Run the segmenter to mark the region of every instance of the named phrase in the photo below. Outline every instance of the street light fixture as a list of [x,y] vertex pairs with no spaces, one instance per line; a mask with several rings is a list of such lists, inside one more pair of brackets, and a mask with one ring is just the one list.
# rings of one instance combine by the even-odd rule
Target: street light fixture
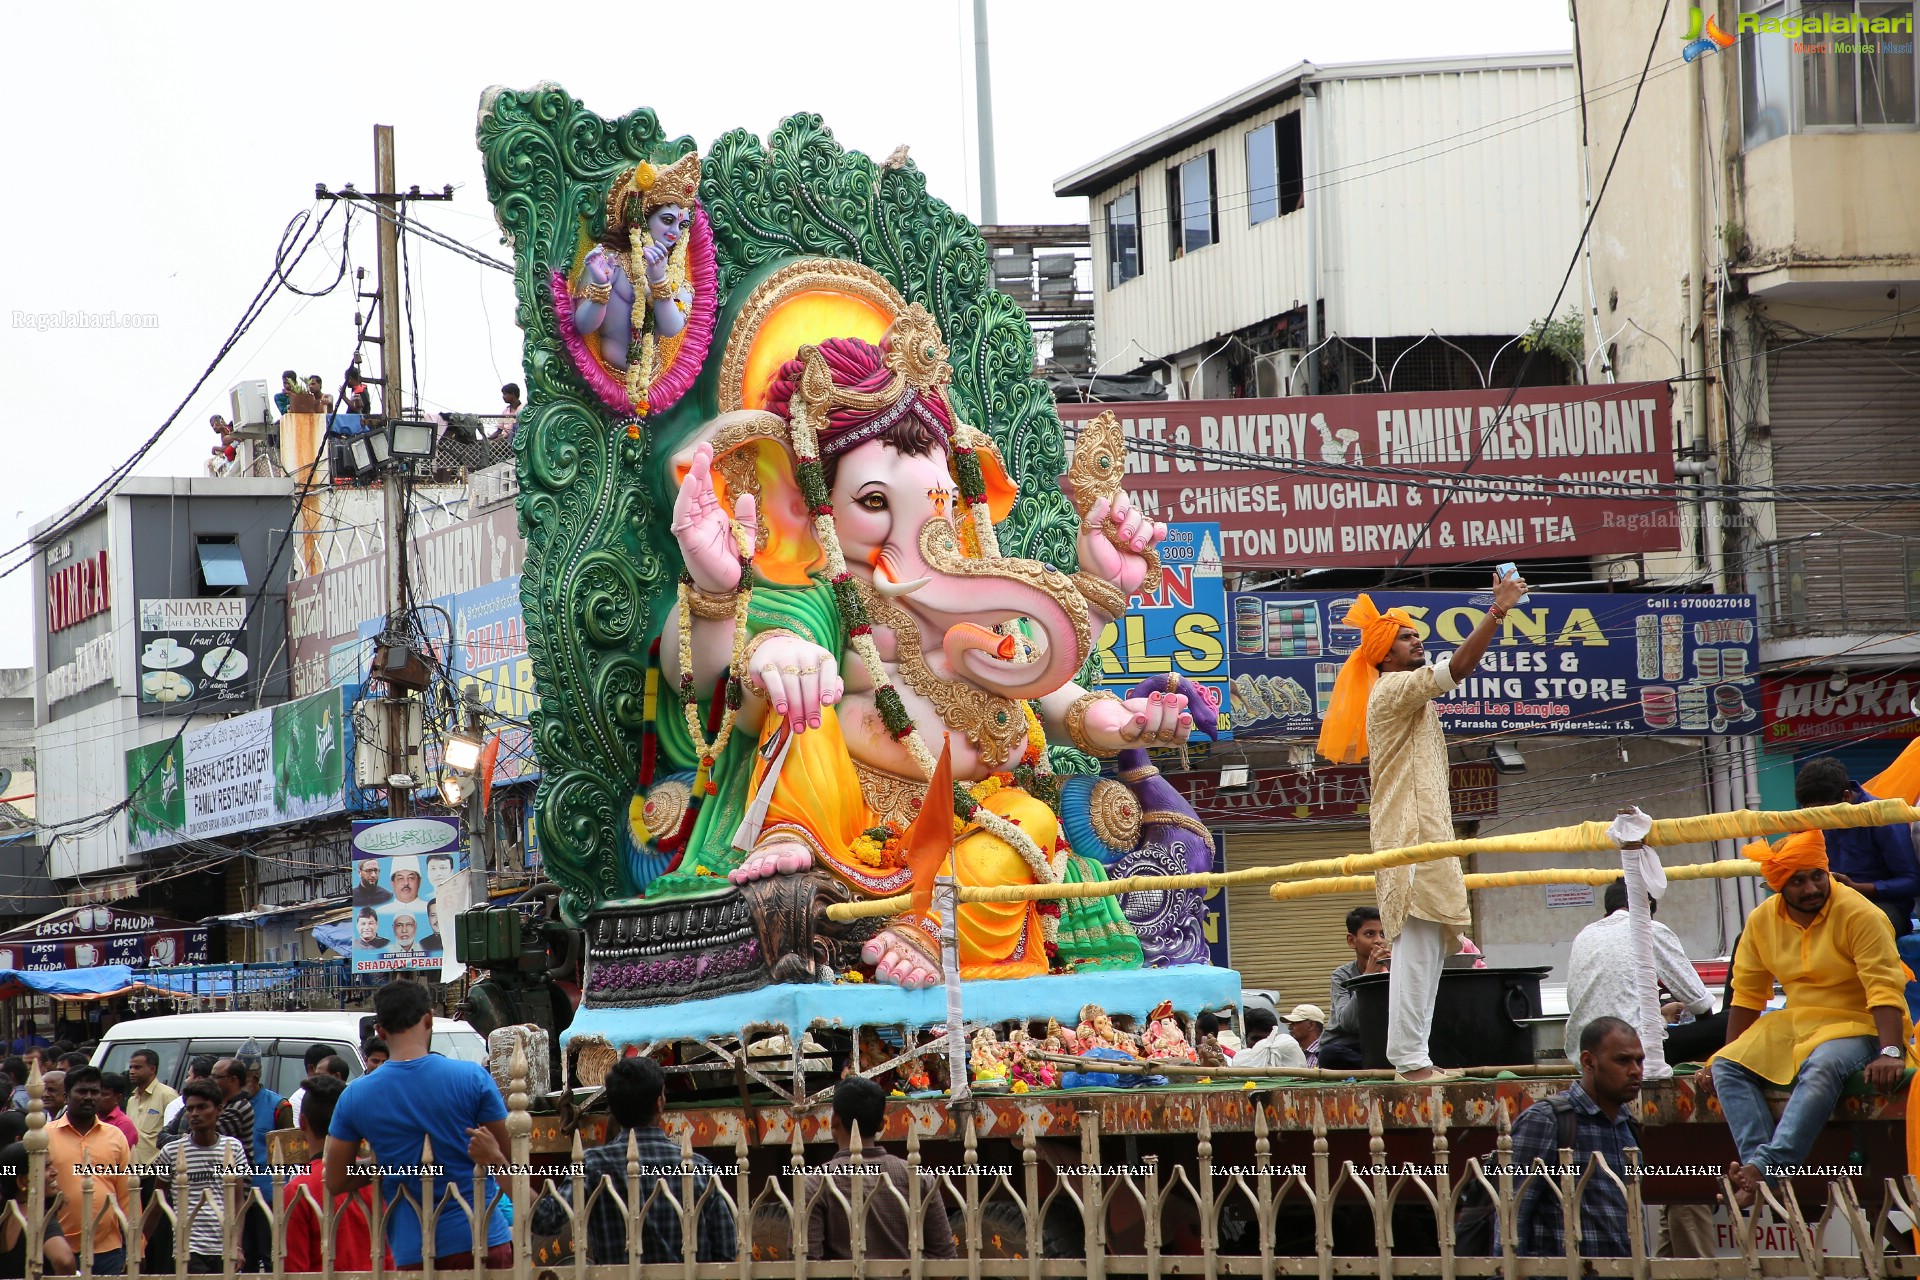
[[470,775],[478,766],[483,746],[482,741],[476,736],[461,733],[450,735],[446,742],[444,756],[447,768]]
[[369,449],[372,465],[376,467],[384,467],[390,459],[390,441],[387,432],[376,430],[368,435],[365,442]]
[[407,421],[395,420],[389,426],[389,446],[393,458],[411,461],[428,459],[432,456],[436,442],[436,425],[429,421]]

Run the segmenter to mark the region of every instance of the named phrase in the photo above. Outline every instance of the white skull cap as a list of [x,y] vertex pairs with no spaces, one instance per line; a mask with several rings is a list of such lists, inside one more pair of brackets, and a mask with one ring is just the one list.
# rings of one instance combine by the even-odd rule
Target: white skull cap
[[417,857],[410,855],[405,855],[393,858],[389,872],[390,878],[405,872],[410,872],[417,876],[421,876],[421,867]]

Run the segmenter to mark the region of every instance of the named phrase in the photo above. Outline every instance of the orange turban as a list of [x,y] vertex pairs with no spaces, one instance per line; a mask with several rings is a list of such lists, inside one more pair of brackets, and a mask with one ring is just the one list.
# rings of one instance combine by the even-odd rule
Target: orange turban
[[1761,863],[1763,877],[1776,893],[1799,871],[1814,869],[1827,870],[1828,864],[1823,831],[1813,830],[1789,835],[1776,846],[1770,846],[1764,841],[1755,841],[1742,850],[1742,855]]
[[1369,755],[1366,733],[1366,716],[1369,699],[1379,674],[1378,665],[1385,660],[1402,628],[1414,626],[1413,620],[1399,607],[1381,614],[1367,594],[1360,594],[1343,620],[1345,626],[1359,630],[1361,638],[1358,648],[1349,655],[1338,676],[1322,726],[1317,749],[1322,756],[1338,764],[1358,763]]

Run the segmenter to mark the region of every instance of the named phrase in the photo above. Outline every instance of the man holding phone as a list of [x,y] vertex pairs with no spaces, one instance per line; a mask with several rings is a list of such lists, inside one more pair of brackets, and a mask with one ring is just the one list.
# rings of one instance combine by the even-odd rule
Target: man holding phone
[[[1476,669],[1508,610],[1525,597],[1528,587],[1515,571],[1496,575],[1491,606],[1445,666],[1429,666],[1419,632],[1410,616],[1397,608],[1381,614],[1367,595],[1360,595],[1343,624],[1360,632],[1361,641],[1338,675],[1319,741],[1319,752],[1335,764],[1369,761],[1371,845],[1376,851],[1453,839],[1446,741],[1433,700],[1448,693]],[[1458,951],[1471,919],[1460,861],[1451,859],[1380,870],[1376,877],[1381,921],[1390,944],[1388,1057],[1400,1080],[1412,1082],[1459,1078],[1462,1072],[1434,1067],[1427,1046],[1445,956]]]

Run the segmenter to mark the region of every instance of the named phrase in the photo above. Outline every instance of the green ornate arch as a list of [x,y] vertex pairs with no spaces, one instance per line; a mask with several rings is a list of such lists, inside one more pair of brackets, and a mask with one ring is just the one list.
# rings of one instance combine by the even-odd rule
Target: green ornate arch
[[[573,369],[558,333],[548,280],[571,265],[582,235],[600,232],[606,188],[619,171],[640,161],[669,162],[695,148],[691,138],[667,139],[651,109],[604,121],[556,85],[526,91],[492,89],[482,99],[477,131],[491,201],[512,245],[528,392],[514,445],[521,487],[518,515],[528,545],[522,587],[530,655],[541,700],[533,737],[542,772],[535,817],[547,874],[564,889],[567,913],[576,918],[609,899],[629,895],[619,853],[645,727],[647,654],[669,607],[680,560],[666,528],[673,486],[664,458],[716,411],[720,331],[701,378],[681,402],[630,432],[605,411]],[[714,231],[722,312],[738,286],[780,261],[801,257],[847,258],[875,269],[939,320],[956,373],[950,392],[958,414],[992,433],[1025,497],[999,531],[1003,552],[1075,569],[1076,516],[1056,484],[1065,467],[1062,429],[1049,392],[1033,376],[1032,332],[1020,307],[992,286],[987,246],[968,219],[927,193],[924,176],[910,163],[880,165],[839,145],[817,115],[794,115],[764,141],[743,129],[727,133],[704,155],[701,197]]]

